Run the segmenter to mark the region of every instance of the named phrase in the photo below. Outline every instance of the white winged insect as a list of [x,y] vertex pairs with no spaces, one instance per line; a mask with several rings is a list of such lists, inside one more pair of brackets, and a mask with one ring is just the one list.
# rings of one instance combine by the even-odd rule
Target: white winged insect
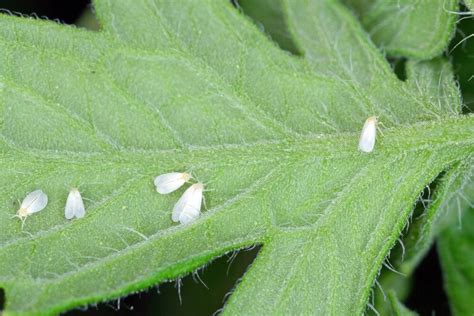
[[32,214],[40,211],[44,209],[48,202],[48,198],[46,194],[41,190],[35,190],[27,195],[23,200],[17,213],[15,216],[19,218],[22,222],[22,226],[28,216]]
[[200,215],[200,213],[203,196],[204,185],[201,183],[195,183],[186,190],[181,197],[174,206],[172,214],[172,220],[175,222],[179,222],[182,224],[187,224],[197,219]]
[[71,219],[75,217],[77,218],[81,218],[85,216],[85,209],[82,197],[78,189],[76,188],[72,188],[69,193],[66,203],[65,210],[65,215],[66,219]]
[[167,173],[156,177],[154,181],[155,186],[158,193],[163,194],[167,194],[172,192],[178,189],[188,181],[189,181],[192,176],[188,173],[171,172],[173,173]]
[[369,153],[373,151],[375,145],[377,128],[378,122],[378,118],[375,116],[371,116],[365,121],[360,137],[358,146],[360,151]]

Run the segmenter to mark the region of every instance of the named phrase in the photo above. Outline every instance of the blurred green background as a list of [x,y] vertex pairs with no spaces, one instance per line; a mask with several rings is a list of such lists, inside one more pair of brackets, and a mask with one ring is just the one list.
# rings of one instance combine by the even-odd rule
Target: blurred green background
[[[211,315],[222,308],[226,299],[245,272],[258,253],[258,246],[251,249],[246,249],[239,252],[234,252],[217,259],[194,274],[185,277],[178,281],[173,281],[159,285],[146,291],[113,301],[103,303],[83,309],[79,309],[66,313],[66,315]],[[45,19],[56,20],[61,23],[72,24],[98,31],[99,26],[94,16],[89,0],[0,0],[0,8],[4,14],[27,15],[37,16]],[[406,306],[422,315],[449,315],[449,305],[443,288],[442,277],[437,254],[434,247],[426,257],[418,268],[413,279],[411,294],[406,302]],[[474,108],[474,38],[465,38],[474,32],[474,18],[470,16],[460,16],[457,32],[446,55],[448,59],[452,60],[466,106],[464,112],[472,112]],[[399,74],[403,79],[403,60],[389,60]],[[0,288],[0,311],[4,302],[3,293]],[[463,39],[467,39],[454,49],[455,44],[460,43]],[[279,43],[285,48],[284,43]]]

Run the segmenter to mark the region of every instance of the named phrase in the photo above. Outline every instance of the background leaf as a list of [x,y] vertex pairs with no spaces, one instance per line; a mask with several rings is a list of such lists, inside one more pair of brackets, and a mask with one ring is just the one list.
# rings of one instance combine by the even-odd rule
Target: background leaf
[[[436,180],[437,184],[425,188],[426,196],[421,195],[418,199],[418,204],[415,208],[406,229],[391,252],[387,263],[378,280],[380,287],[383,291],[392,292],[400,299],[405,300],[410,293],[412,275],[433,244],[435,238],[445,225],[444,218],[449,211],[443,204],[454,190],[459,190],[457,180],[465,171],[465,165],[454,164],[446,173]],[[450,64],[442,59],[436,59],[431,61],[419,62],[410,61],[406,64],[408,83],[429,99],[437,100],[438,103],[456,104],[460,105],[460,96],[454,78]],[[390,313],[393,308],[393,300],[387,300],[386,294],[376,290],[375,304],[376,310],[382,313]]]
[[[448,227],[455,226],[458,216],[457,211],[451,207],[458,203],[457,199],[470,198],[464,195],[466,190],[470,185],[470,175],[473,164],[472,160],[454,166],[438,179],[433,193],[429,186],[425,190],[429,195],[420,197],[420,207],[414,211],[413,217],[410,221],[409,228],[392,251],[389,258],[389,262],[379,279],[380,288],[386,291],[395,293],[398,298],[404,300],[409,296],[411,285],[411,278],[419,264],[441,232]],[[376,292],[376,308],[380,313],[392,309],[392,302],[386,298],[383,292]]]
[[[471,139],[474,117],[459,117],[459,106],[428,98],[411,84],[400,82],[356,21],[344,7],[332,1],[291,1],[280,3],[293,41],[305,57],[299,58],[281,51],[227,1],[101,1],[95,2],[104,30],[96,34],[47,22],[2,16],[0,25],[0,79],[2,84],[1,161],[0,284],[6,291],[6,314],[56,313],[75,306],[117,297],[190,272],[217,256],[248,245],[263,244],[262,251],[230,299],[225,312],[247,314],[270,313],[361,313],[365,308],[371,287],[384,259],[402,229],[422,188],[450,165],[468,156],[474,146]],[[170,221],[170,210],[181,192],[163,197],[154,192],[152,177],[171,170],[190,170],[213,191],[206,192],[207,210],[195,224],[180,227]],[[28,219],[23,233],[18,221],[10,219],[17,209],[16,200],[39,186],[51,197],[47,210]],[[356,150],[358,135],[366,117],[377,114],[387,127],[373,154],[365,156]],[[68,223],[63,216],[64,203],[70,186],[79,186],[86,201],[87,217]]]
[[454,12],[458,11],[458,0],[392,0],[388,1],[380,0],[344,0],[343,2],[352,8],[368,31],[372,40],[385,50],[391,55],[411,57],[419,59],[430,59],[441,54],[454,34],[456,19]]
[[[452,56],[453,67],[456,73],[463,96],[464,110],[465,113],[472,113],[474,109],[474,82],[473,78],[474,70],[474,22],[472,14],[470,15],[472,16],[466,15],[461,16],[457,24],[458,30],[456,36],[453,40],[449,52],[450,56]],[[469,12],[465,12],[462,14],[466,14]]]
[[451,213],[449,219],[451,223],[442,232],[438,239],[438,248],[442,265],[445,285],[450,302],[451,309],[454,315],[471,315],[474,308],[471,298],[471,294],[474,290],[473,286],[474,282],[474,260],[472,257],[474,246],[474,234],[471,223],[474,221],[474,210],[473,206],[474,194],[474,167],[472,163],[463,167],[463,173],[460,172],[458,176],[455,180],[457,189],[452,192],[443,206]]
[[418,315],[418,314],[408,309],[400,302],[396,296],[395,292],[389,292],[388,295],[388,300],[390,301],[391,311],[391,315],[398,316],[413,316]]
[[474,1],[470,0],[464,0],[464,3],[471,11],[474,7]]
[[282,1],[261,0],[257,1],[245,0],[240,0],[235,2],[240,10],[241,10],[255,22],[260,29],[268,35],[276,43],[283,49],[288,51],[296,55],[301,55],[301,52],[295,43],[291,33],[290,32],[284,5],[286,4]]

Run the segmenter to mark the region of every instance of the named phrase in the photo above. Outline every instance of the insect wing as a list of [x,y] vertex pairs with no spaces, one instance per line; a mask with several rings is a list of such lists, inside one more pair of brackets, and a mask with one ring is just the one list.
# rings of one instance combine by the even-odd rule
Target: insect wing
[[184,207],[179,217],[180,223],[185,224],[193,221],[199,217],[202,202],[203,194],[203,185],[198,183],[192,186],[194,190],[188,201]]
[[359,141],[359,149],[364,152],[372,152],[375,144],[376,136],[376,120],[371,118],[368,118],[363,127]]
[[81,197],[77,206],[76,211],[75,209],[75,214],[76,218],[83,218],[85,215],[85,209],[82,197]]
[[187,224],[192,222],[198,218],[200,214],[200,211],[195,209],[190,209],[186,211],[184,211],[182,212],[179,218],[179,222],[182,224]]
[[75,208],[76,198],[72,190],[69,193],[66,203],[65,210],[65,215],[66,219],[71,219],[74,217],[75,213]]
[[156,187],[157,192],[161,194],[167,194],[172,192],[180,188],[188,179],[187,174],[175,172],[164,174],[155,178],[154,183]]
[[194,187],[192,186],[187,189],[176,203],[174,206],[172,213],[172,219],[174,222],[178,222],[181,214],[192,197],[194,193]]
[[85,210],[82,198],[79,191],[74,189],[70,191],[70,192],[67,199],[65,209],[65,215],[66,219],[72,219],[75,215],[75,217],[80,218],[84,217],[85,213]]
[[46,194],[42,191],[40,190],[35,190],[27,195],[24,199],[21,204],[21,208],[22,208],[26,209],[28,214],[30,214],[38,212],[44,209],[46,206],[48,202],[48,198]]

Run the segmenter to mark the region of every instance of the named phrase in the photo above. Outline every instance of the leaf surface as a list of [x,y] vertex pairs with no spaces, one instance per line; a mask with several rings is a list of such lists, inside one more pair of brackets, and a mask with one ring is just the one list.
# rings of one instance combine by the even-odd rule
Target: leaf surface
[[368,31],[373,41],[383,48],[389,55],[411,57],[419,59],[430,59],[441,54],[454,34],[458,8],[458,0],[392,0],[388,1],[382,0],[344,0],[342,1],[352,8],[357,15],[359,15],[364,26]]
[[[334,1],[289,1],[283,3],[290,35],[305,57],[296,57],[282,51],[226,1],[96,0],[95,6],[104,30],[91,32],[43,21],[0,16],[0,74],[1,89],[0,194],[0,285],[6,292],[5,315],[57,313],[76,306],[117,297],[190,272],[226,252],[253,244],[263,244],[262,251],[228,302],[225,312],[239,314],[361,314],[365,309],[370,289],[385,257],[403,227],[422,188],[448,166],[467,157],[473,150],[474,117],[460,117],[457,103],[439,103],[408,83],[400,82],[350,13]],[[194,224],[183,226],[171,222],[171,209],[184,189],[163,197],[154,190],[153,177],[164,172],[189,170],[211,190],[205,193],[207,209]],[[38,187],[48,194],[50,202],[45,210],[28,218],[23,232],[18,220],[11,219],[18,207],[16,201]],[[378,115],[386,127],[371,155],[356,151],[361,124],[371,115]],[[69,188],[79,186],[86,205],[86,218],[67,222],[64,217],[64,206]]]
[[[445,205],[452,197],[453,192],[460,190],[462,184],[457,179],[465,173],[466,166],[471,163],[468,159],[464,164],[457,163],[453,165],[424,189],[424,195],[420,195],[414,210],[408,221],[405,229],[402,233],[395,246],[391,251],[378,279],[379,289],[375,288],[375,309],[381,313],[391,313],[393,309],[393,304],[380,289],[389,292],[393,292],[397,299],[405,300],[410,292],[411,277],[415,270],[430,248],[439,232],[446,226],[448,211]],[[406,63],[407,83],[429,100],[443,104],[456,104],[461,107],[460,96],[450,64],[442,59],[438,58],[430,61],[409,61]]]
[[471,10],[473,10],[474,6],[474,1],[472,0],[464,0],[464,4]]
[[474,113],[474,83],[473,79],[474,67],[474,23],[472,17],[474,7],[471,6],[471,16],[465,16],[470,12],[463,12],[458,21],[456,36],[452,41],[449,49],[449,53],[452,57],[453,67],[456,71],[456,76],[458,77],[459,85],[463,95],[464,113]]
[[387,294],[387,298],[389,302],[391,308],[390,313],[391,311],[391,315],[398,316],[414,316],[418,315],[418,314],[410,310],[404,305],[400,302],[395,293],[396,292],[390,292]]
[[459,174],[455,181],[456,186],[458,189],[451,192],[450,196],[443,205],[451,215],[438,239],[438,250],[441,262],[445,287],[449,298],[451,309],[454,315],[471,315],[474,311],[474,305],[471,298],[474,290],[474,259],[472,255],[474,248],[474,231],[471,226],[474,221],[474,168],[472,163],[469,165],[463,166],[464,172]]

